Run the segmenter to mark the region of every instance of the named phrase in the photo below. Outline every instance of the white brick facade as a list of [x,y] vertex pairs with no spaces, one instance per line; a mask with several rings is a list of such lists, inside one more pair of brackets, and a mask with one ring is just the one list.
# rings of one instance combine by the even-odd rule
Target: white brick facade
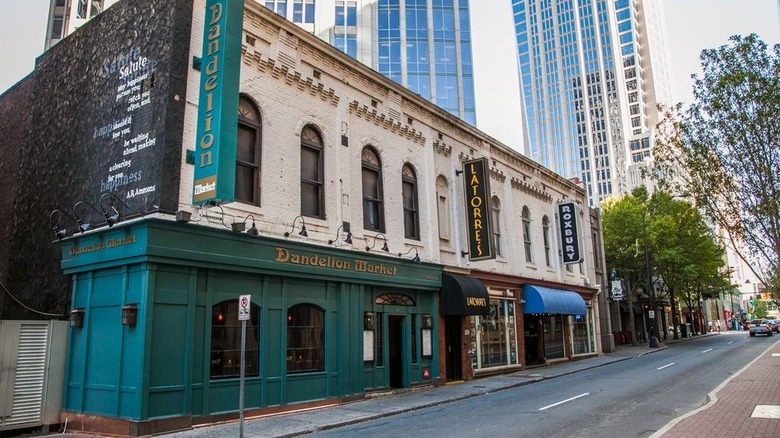
[[[350,222],[354,251],[364,251],[376,234],[363,228],[361,169],[361,150],[369,144],[381,154],[386,234],[391,256],[416,248],[422,260],[457,268],[472,269],[590,288],[597,282],[593,265],[593,245],[585,189],[557,175],[363,65],[254,2],[245,3],[243,57],[241,67],[240,91],[256,103],[262,116],[261,203],[259,207],[238,203],[222,205],[230,221],[252,214],[262,235],[280,237],[291,228],[293,219],[300,214],[300,132],[305,125],[315,126],[324,140],[325,219],[305,218],[309,243],[327,245],[343,221]],[[502,254],[494,260],[470,262],[461,252],[467,250],[462,176],[456,174],[466,159],[489,157],[492,195],[500,200],[500,230]],[[584,263],[567,272],[561,261],[555,212],[557,203],[573,200],[581,206],[580,225]],[[194,166],[185,162],[186,149],[194,149],[200,73],[190,69],[182,158],[181,209],[195,211],[191,204]],[[403,164],[411,163],[417,174],[421,240],[404,239],[401,173]],[[436,178],[445,178],[450,239],[439,240]],[[191,46],[192,56],[200,57],[205,1],[195,1]],[[530,212],[533,263],[525,260],[521,214],[525,205]],[[550,221],[551,266],[546,266],[542,221],[546,215]],[[342,146],[342,135],[348,136],[348,146]],[[289,239],[303,239],[295,233]],[[255,44],[247,43],[247,35]]]

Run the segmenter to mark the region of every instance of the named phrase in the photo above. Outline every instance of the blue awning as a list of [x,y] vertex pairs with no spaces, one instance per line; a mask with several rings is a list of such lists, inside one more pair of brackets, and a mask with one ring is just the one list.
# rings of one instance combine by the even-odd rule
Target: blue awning
[[523,285],[523,298],[525,301],[523,308],[523,314],[554,314],[577,315],[583,315],[587,314],[587,308],[584,299],[576,292],[530,285]]

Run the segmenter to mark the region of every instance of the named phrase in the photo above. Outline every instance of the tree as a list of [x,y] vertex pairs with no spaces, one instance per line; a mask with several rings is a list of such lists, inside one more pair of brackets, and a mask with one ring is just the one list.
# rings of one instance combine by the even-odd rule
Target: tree
[[776,295],[780,292],[780,116],[780,44],[770,48],[754,34],[745,37],[733,36],[726,45],[701,52],[702,76],[694,75],[694,102],[685,111],[680,103],[673,107],[661,108],[664,113],[654,150],[655,164],[653,176],[661,189],[694,199],[698,208],[725,233],[725,241],[750,267],[762,283]]
[[644,259],[637,257],[639,250],[637,240],[641,234],[641,219],[642,205],[638,198],[633,196],[624,196],[619,198],[615,197],[605,199],[602,203],[602,221],[604,233],[604,247],[607,266],[616,271],[618,276],[622,278],[629,309],[629,327],[631,327],[631,338],[632,344],[636,344],[633,300],[642,282],[642,274],[644,267]]
[[[625,280],[630,303],[641,287],[644,291],[657,290],[660,283],[664,285],[659,294],[667,294],[672,308],[672,317],[675,328],[678,323],[676,300],[680,297],[691,310],[699,306],[701,299],[717,295],[719,290],[729,285],[723,274],[723,249],[719,246],[700,213],[688,202],[675,199],[663,192],[656,192],[649,200],[645,188],[639,188],[631,194],[602,201],[605,255],[608,266],[615,268]],[[630,323],[633,328],[633,312],[629,312]],[[649,275],[646,269],[648,259],[651,265]],[[647,277],[655,284],[647,285]]]

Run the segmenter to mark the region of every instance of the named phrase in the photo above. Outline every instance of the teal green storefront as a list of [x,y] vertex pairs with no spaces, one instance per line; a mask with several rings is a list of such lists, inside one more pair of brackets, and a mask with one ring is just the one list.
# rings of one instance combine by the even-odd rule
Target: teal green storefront
[[225,230],[148,217],[78,236],[62,241],[62,267],[72,283],[73,297],[63,415],[75,429],[137,436],[238,417],[240,374],[238,303],[240,295],[251,295],[246,342],[245,410],[248,414],[289,410],[360,398],[369,390],[425,384],[439,374],[436,323],[442,266],[348,249],[340,249],[291,240],[235,233]]

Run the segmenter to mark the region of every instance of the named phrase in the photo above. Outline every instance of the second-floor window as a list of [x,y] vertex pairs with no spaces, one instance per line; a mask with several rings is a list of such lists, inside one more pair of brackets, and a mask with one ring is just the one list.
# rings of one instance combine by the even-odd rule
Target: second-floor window
[[310,126],[305,126],[301,133],[301,210],[301,214],[309,217],[324,218],[324,211],[323,142],[318,132]]
[[532,254],[531,239],[530,220],[530,212],[528,207],[523,207],[522,212],[522,229],[526,263],[533,263]]
[[545,255],[546,267],[552,267],[551,253],[550,234],[550,224],[548,216],[544,216],[542,220],[543,230],[543,239]]
[[498,257],[502,255],[501,242],[500,219],[500,213],[501,207],[499,199],[496,197],[491,198],[491,218],[493,230],[495,249],[495,253]]
[[261,169],[260,165],[261,155],[261,122],[259,110],[248,97],[242,95],[239,99],[238,130],[237,135],[236,156],[235,201],[256,205],[260,206],[260,183]]
[[439,239],[443,241],[449,241],[451,237],[450,226],[449,194],[449,188],[448,183],[445,177],[439,176],[436,181],[437,209]]
[[403,216],[405,236],[407,238],[420,240],[417,183],[416,175],[411,165],[407,163],[403,166],[402,173],[402,187],[403,209]]
[[373,148],[369,147],[365,147],[362,152],[362,188],[364,229],[380,232],[384,232],[385,228],[383,213],[383,192],[381,162],[379,156]]

